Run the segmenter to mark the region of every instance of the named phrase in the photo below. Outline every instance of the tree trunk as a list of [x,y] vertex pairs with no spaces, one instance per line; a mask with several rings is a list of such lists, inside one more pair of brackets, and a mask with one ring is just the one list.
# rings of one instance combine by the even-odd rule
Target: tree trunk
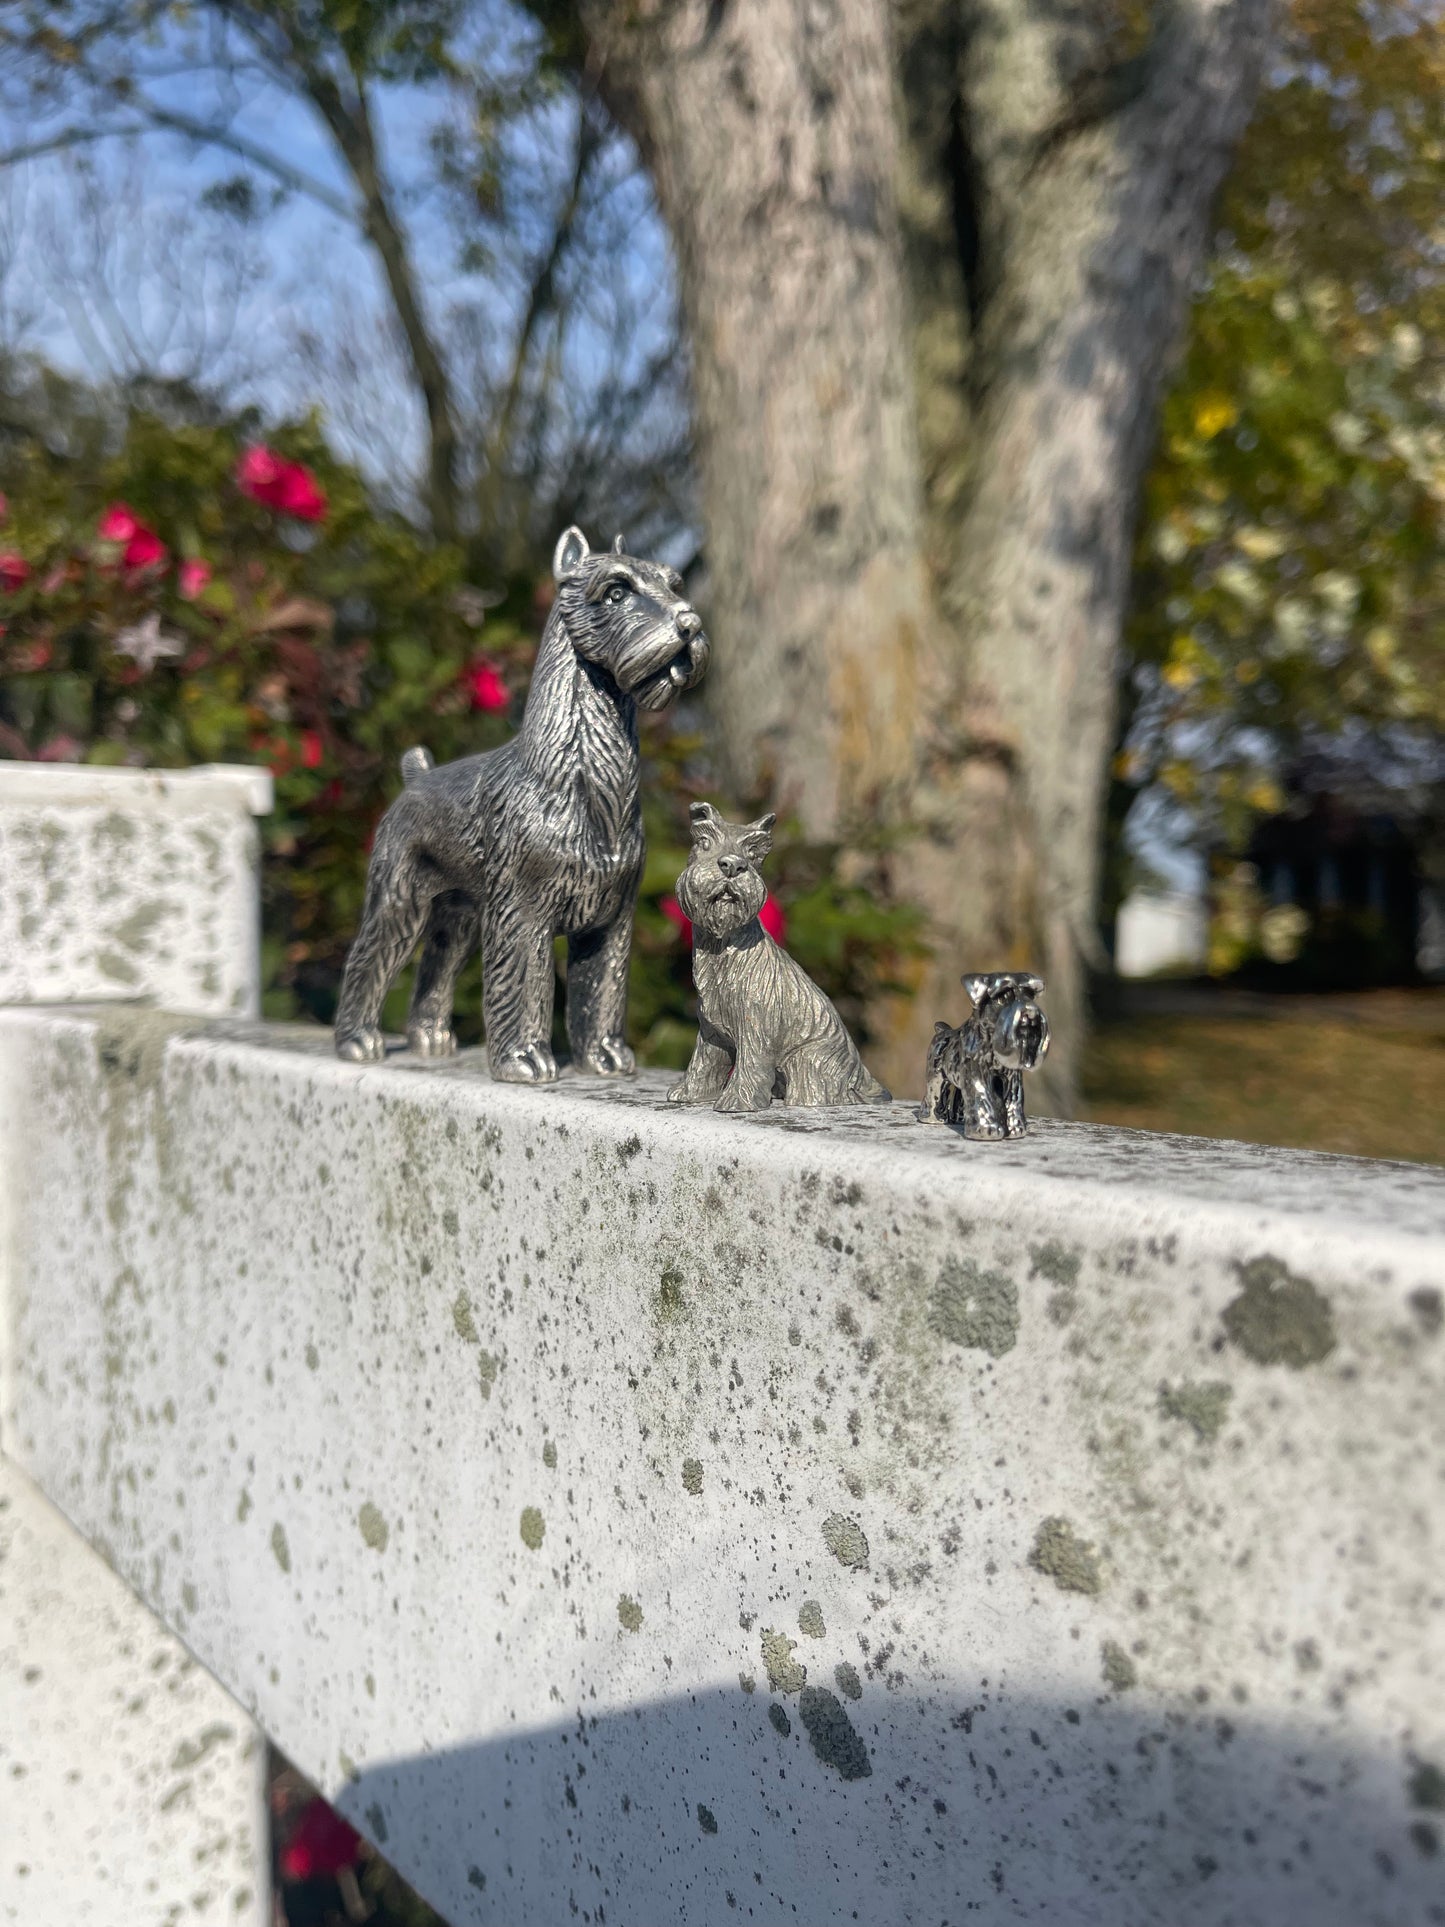
[[892,20],[880,0],[684,0],[655,14],[587,16],[613,103],[639,136],[676,242],[694,363],[716,644],[710,696],[738,779],[765,775],[814,836],[851,841],[879,822],[894,834],[882,881],[927,911],[935,952],[912,997],[874,1013],[876,1066],[898,1091],[917,1091],[932,1020],[964,1010],[961,971],[1032,965],[1046,977],[1055,1037],[1046,1101],[1067,1111],[1076,1094],[1115,676],[1139,477],[1149,452],[1158,389],[1208,237],[1208,211],[1253,96],[1270,0],[1177,0],[1145,46],[1004,0],[963,13],[947,0],[905,0]]

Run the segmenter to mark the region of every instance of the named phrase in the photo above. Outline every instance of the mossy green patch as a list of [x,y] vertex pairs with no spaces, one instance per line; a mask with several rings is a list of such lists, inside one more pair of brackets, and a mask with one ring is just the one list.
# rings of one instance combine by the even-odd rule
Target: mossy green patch
[[1433,1762],[1421,1761],[1415,1767],[1407,1783],[1407,1791],[1412,1804],[1421,1809],[1445,1813],[1445,1770]]
[[382,1513],[371,1501],[362,1504],[358,1517],[358,1524],[365,1543],[379,1554],[385,1552],[389,1539],[389,1527]]
[[674,1322],[682,1316],[686,1306],[683,1275],[676,1266],[669,1264],[662,1270],[655,1302],[658,1317],[665,1323]]
[[542,1454],[543,1464],[550,1470],[555,1470],[558,1462],[558,1453],[555,1441],[549,1439],[544,1442]]
[[1203,1442],[1214,1442],[1225,1424],[1233,1394],[1233,1387],[1224,1381],[1197,1382],[1181,1381],[1177,1386],[1161,1385],[1159,1393],[1159,1408],[1164,1417],[1189,1425]]
[[701,1830],[705,1833],[715,1835],[718,1831],[718,1824],[712,1811],[704,1804],[698,1803],[696,1809],[697,1819]]
[[814,1638],[822,1638],[827,1631],[821,1607],[816,1599],[806,1599],[800,1609],[798,1619],[800,1630],[807,1636]]
[[1054,1285],[1067,1289],[1076,1285],[1081,1267],[1081,1254],[1059,1242],[1051,1240],[1042,1244],[1029,1246],[1030,1277],[1041,1276]]
[[1243,1287],[1225,1309],[1221,1319],[1229,1339],[1250,1358],[1259,1364],[1281,1364],[1296,1370],[1321,1362],[1335,1349],[1336,1339],[1332,1306],[1311,1281],[1291,1272],[1284,1263],[1268,1254],[1236,1266]]
[[545,1532],[545,1523],[542,1512],[536,1507],[528,1506],[522,1510],[520,1522],[520,1535],[524,1545],[534,1552],[541,1548]]
[[796,1642],[782,1633],[771,1629],[763,1629],[760,1636],[762,1656],[770,1687],[773,1691],[786,1694],[800,1691],[807,1679],[806,1668],[793,1658]]
[[872,1770],[867,1748],[837,1697],[826,1689],[806,1686],[800,1695],[799,1712],[814,1753],[821,1762],[836,1769],[844,1781],[870,1777]]
[[319,1369],[320,1359],[320,1354],[314,1342],[308,1341],[305,1347],[304,1356],[306,1366],[313,1371]]
[[630,1633],[640,1632],[644,1617],[641,1607],[635,1599],[624,1593],[619,1598],[617,1608],[618,1619],[623,1629]]
[[277,1563],[283,1573],[289,1574],[291,1570],[291,1557],[286,1533],[283,1526],[278,1522],[273,1526],[270,1538],[270,1545]]
[[821,1529],[823,1540],[828,1549],[841,1564],[856,1569],[866,1568],[869,1557],[868,1541],[857,1522],[835,1512],[824,1519]]
[[500,1363],[496,1356],[484,1349],[479,1352],[478,1359],[479,1385],[484,1399],[490,1399],[500,1368]]
[[1102,1589],[1103,1581],[1099,1558],[1093,1546],[1078,1537],[1068,1520],[1055,1516],[1044,1520],[1039,1527],[1029,1557],[1030,1565],[1053,1580],[1060,1589],[1085,1594],[1098,1594]]
[[781,1705],[775,1702],[768,1707],[768,1718],[770,1723],[781,1737],[786,1738],[790,1736],[791,1730],[791,1722],[785,1708]]
[[700,1460],[693,1458],[685,1458],[682,1468],[682,1482],[685,1490],[694,1496],[700,1495],[703,1488],[703,1466]]
[[1132,1658],[1117,1641],[1105,1640],[1101,1649],[1103,1679],[1116,1691],[1121,1692],[1137,1685],[1137,1669]]
[[480,1343],[480,1335],[474,1319],[472,1303],[465,1289],[459,1291],[451,1307],[452,1320],[457,1336],[465,1342],[474,1345]]
[[1019,1325],[1019,1301],[1017,1285],[1005,1274],[997,1270],[984,1271],[972,1259],[950,1258],[943,1263],[931,1300],[932,1322],[941,1335],[962,1347],[980,1349],[997,1358],[1016,1345]]
[[857,1668],[847,1661],[838,1664],[835,1668],[835,1682],[840,1692],[847,1698],[854,1701],[860,1700],[862,1696],[862,1684]]

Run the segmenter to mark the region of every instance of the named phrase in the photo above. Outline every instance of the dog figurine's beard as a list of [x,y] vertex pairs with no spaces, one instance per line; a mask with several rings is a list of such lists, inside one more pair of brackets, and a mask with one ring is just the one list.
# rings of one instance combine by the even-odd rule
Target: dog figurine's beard
[[631,665],[620,664],[616,676],[620,688],[631,695],[640,708],[655,712],[664,709],[680,694],[697,686],[705,673],[710,652],[706,637],[700,633],[689,642],[680,640],[679,646],[660,666],[646,667],[638,680],[631,680]]
[[680,693],[693,688],[703,679],[711,650],[706,634],[699,628],[690,636],[684,635],[670,615],[638,614],[620,637],[610,634],[605,647],[599,647],[593,630],[599,625],[594,607],[581,603],[564,609],[568,631],[578,655],[595,670],[610,678],[621,692],[631,697],[638,707],[655,712],[666,708]]
[[999,1012],[993,1027],[993,1052],[999,1064],[1022,1070],[1033,1070],[1047,1053],[1050,1036],[1047,1021],[1038,1006],[1031,1002],[1012,1001]]
[[695,860],[678,881],[678,902],[696,930],[716,941],[722,941],[742,928],[758,915],[766,899],[766,887],[756,869],[749,869],[728,877],[714,864],[700,864]]

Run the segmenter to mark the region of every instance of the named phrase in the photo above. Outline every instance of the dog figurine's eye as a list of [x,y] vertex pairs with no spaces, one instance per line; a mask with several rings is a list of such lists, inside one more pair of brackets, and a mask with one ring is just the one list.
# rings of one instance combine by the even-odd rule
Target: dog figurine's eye
[[607,601],[613,604],[620,604],[625,598],[626,591],[623,586],[619,584],[614,584],[607,593]]

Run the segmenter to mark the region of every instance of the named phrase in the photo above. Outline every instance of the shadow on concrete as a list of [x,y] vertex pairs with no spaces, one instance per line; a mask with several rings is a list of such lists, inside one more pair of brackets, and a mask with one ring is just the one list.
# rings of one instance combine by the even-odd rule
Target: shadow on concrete
[[582,1706],[549,1728],[362,1769],[335,1803],[452,1924],[593,1921],[627,1927],[737,1920],[941,1924],[1046,1920],[1074,1927],[1408,1927],[1445,1922],[1445,1817],[1435,1810],[1445,1780],[1409,1752],[1349,1743],[1347,1705],[1332,1736],[1319,1718],[1295,1731],[1258,1722],[1243,1705],[1146,1706],[1130,1689],[1058,1704],[982,1684],[970,1698],[885,1684],[886,1672],[841,1679],[810,1660],[808,1697],[719,1689],[603,1715]]

